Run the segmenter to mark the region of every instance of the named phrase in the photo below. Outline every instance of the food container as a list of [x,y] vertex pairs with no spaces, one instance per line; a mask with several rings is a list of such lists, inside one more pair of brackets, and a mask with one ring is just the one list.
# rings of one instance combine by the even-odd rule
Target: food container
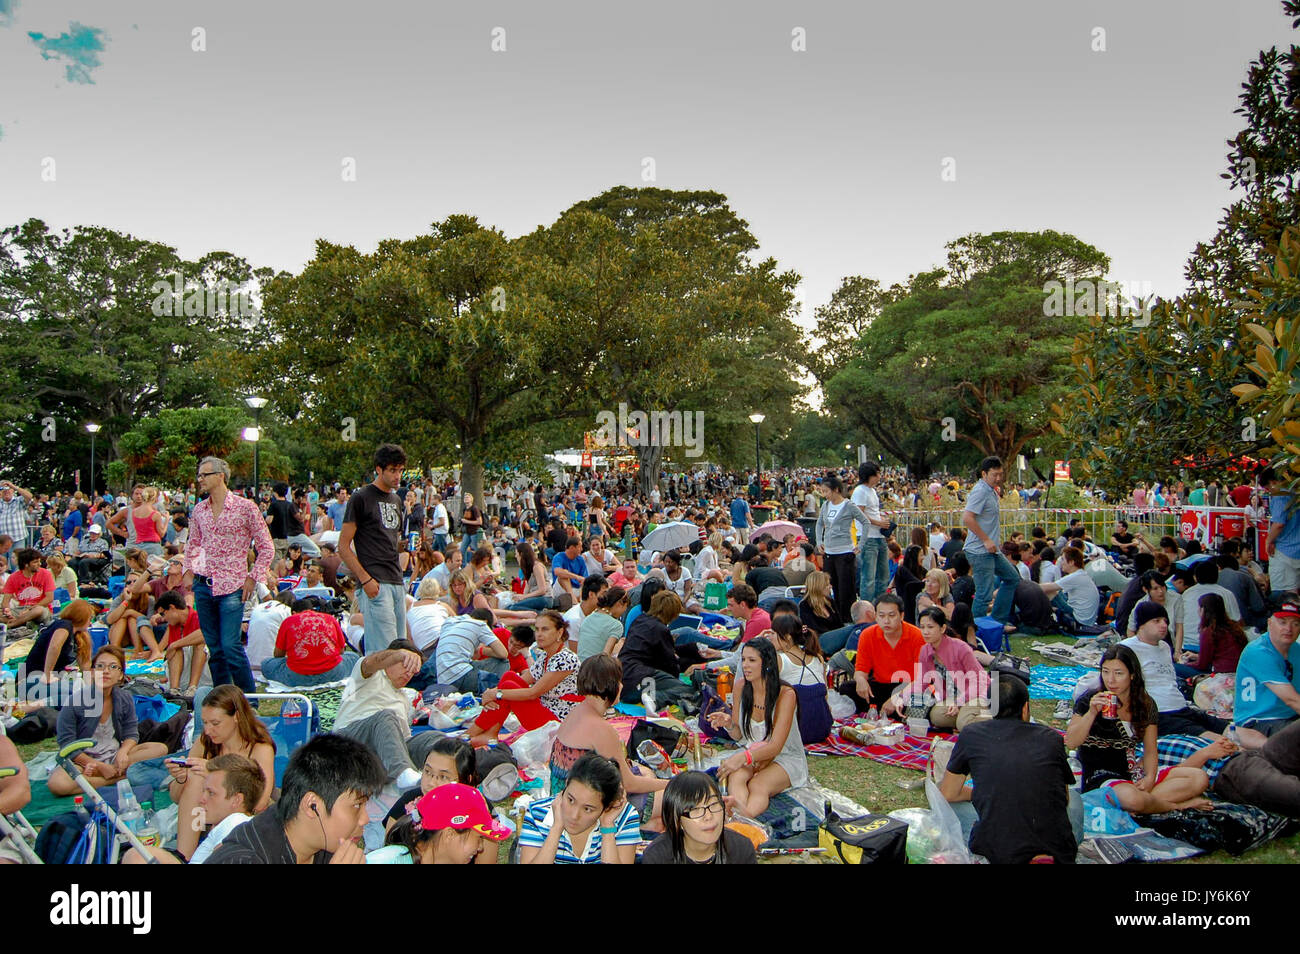
[[927,738],[929,730],[929,723],[928,719],[920,718],[909,718],[907,721],[907,734],[913,738],[922,739]]

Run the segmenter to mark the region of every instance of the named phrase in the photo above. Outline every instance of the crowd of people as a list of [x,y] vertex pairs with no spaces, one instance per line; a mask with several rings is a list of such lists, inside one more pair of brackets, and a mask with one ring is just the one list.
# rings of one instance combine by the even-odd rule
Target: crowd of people
[[[643,835],[657,836],[641,860],[667,863],[754,862],[753,844],[723,826],[727,811],[758,818],[778,794],[809,782],[806,745],[828,738],[832,692],[871,719],[920,720],[959,739],[943,789],[972,831],[971,847],[994,860],[1072,859],[1078,824],[1066,749],[1077,750],[1084,792],[1109,787],[1127,812],[1204,807],[1207,790],[1300,813],[1297,742],[1300,522],[1268,469],[1249,487],[1139,485],[1123,503],[1135,507],[1232,503],[1268,516],[1266,572],[1243,539],[1226,540],[1211,556],[1195,541],[1147,538],[1121,518],[1102,541],[1080,520],[1056,537],[1039,527],[1003,535],[999,523],[1006,493],[1041,505],[1043,488],[1005,487],[1002,461],[985,459],[975,479],[916,481],[868,462],[853,471],[670,475],[646,496],[624,475],[551,485],[497,480],[477,499],[451,481],[407,480],[403,449],[386,443],[374,453],[374,480],[360,487],[275,484],[266,500],[232,491],[227,463],[204,457],[192,486],[172,494],[137,485],[129,498],[44,498],[0,481],[0,551],[9,565],[0,610],[10,640],[33,639],[18,682],[27,698],[80,671],[103,704],[57,710],[58,741],[94,740],[76,761],[92,785],[110,785],[138,763],[165,764],[180,812],[206,817],[159,860],[195,863],[495,863],[505,831],[477,789],[479,752],[492,751],[507,724],[529,731],[555,723],[549,797],[529,805],[517,842],[520,863],[632,863]],[[1021,681],[989,674],[995,658],[980,633],[1096,632],[1111,619],[1119,638],[1104,654],[1097,683],[1075,701],[1064,745],[1030,723]],[[701,732],[738,745],[715,771],[658,778],[626,753],[605,717],[620,702],[699,715]],[[342,683],[344,692],[333,730],[294,751],[273,804],[274,743],[248,702],[259,681],[288,689]],[[151,725],[142,733],[124,685],[128,657],[164,663],[169,691],[195,709],[196,743],[178,758]],[[413,729],[412,692],[473,693],[483,706],[463,740],[441,738],[432,750]],[[1237,709],[1231,726],[1190,703],[1192,681],[1211,673],[1235,673]],[[388,785],[406,793],[386,822],[385,846],[366,855],[354,843],[370,798]],[[961,504],[961,526],[898,529],[890,514],[947,495]],[[1207,741],[1177,767],[1156,766],[1157,740],[1174,734]],[[657,528],[685,525],[687,542],[657,550],[641,545]],[[700,628],[707,606],[738,627],[722,636]],[[52,794],[72,794],[76,784],[60,768],[47,781]],[[1206,763],[1227,757],[1241,769],[1208,776]],[[762,530],[759,514],[782,521],[777,532]],[[17,782],[0,783],[0,805]]]

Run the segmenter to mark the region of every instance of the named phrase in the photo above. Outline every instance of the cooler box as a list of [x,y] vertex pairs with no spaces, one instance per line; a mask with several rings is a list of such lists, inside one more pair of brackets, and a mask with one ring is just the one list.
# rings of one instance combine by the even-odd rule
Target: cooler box
[[109,631],[109,627],[101,624],[96,624],[89,627],[89,632],[92,644],[92,655],[108,643]]
[[1005,638],[1004,624],[990,616],[983,616],[975,619],[978,638],[982,641],[989,652],[994,653],[1002,651]]

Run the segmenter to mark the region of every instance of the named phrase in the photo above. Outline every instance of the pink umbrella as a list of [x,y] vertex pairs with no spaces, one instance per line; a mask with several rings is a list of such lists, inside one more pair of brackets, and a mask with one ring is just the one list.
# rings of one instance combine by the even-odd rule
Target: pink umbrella
[[783,540],[786,534],[791,533],[795,535],[796,539],[805,537],[805,533],[802,527],[789,521],[776,520],[767,522],[751,532],[751,538],[766,533],[770,534],[776,540]]

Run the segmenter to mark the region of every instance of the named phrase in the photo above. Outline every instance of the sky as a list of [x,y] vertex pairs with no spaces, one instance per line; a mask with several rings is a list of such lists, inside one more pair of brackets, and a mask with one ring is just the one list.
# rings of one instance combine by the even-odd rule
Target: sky
[[749,224],[765,256],[804,276],[797,291],[805,327],[846,275],[867,275],[888,284],[945,261],[944,243],[973,231],[1054,229],[1076,235],[1111,257],[1110,278],[1165,297],[1183,291],[1182,268],[1195,242],[1210,238],[1227,203],[1225,143],[1242,125],[1233,113],[1248,64],[1260,50],[1295,38],[1277,0],[1017,0],[907,3],[741,0],[642,3],[234,1],[225,2],[0,0],[0,225],[38,217],[54,228],[99,224],[174,246],[188,259],[225,249],[261,266],[297,271],[321,238],[370,250],[383,238],[411,237],[452,213],[468,212],[513,237],[554,221],[565,208],[618,184],[720,191]]

